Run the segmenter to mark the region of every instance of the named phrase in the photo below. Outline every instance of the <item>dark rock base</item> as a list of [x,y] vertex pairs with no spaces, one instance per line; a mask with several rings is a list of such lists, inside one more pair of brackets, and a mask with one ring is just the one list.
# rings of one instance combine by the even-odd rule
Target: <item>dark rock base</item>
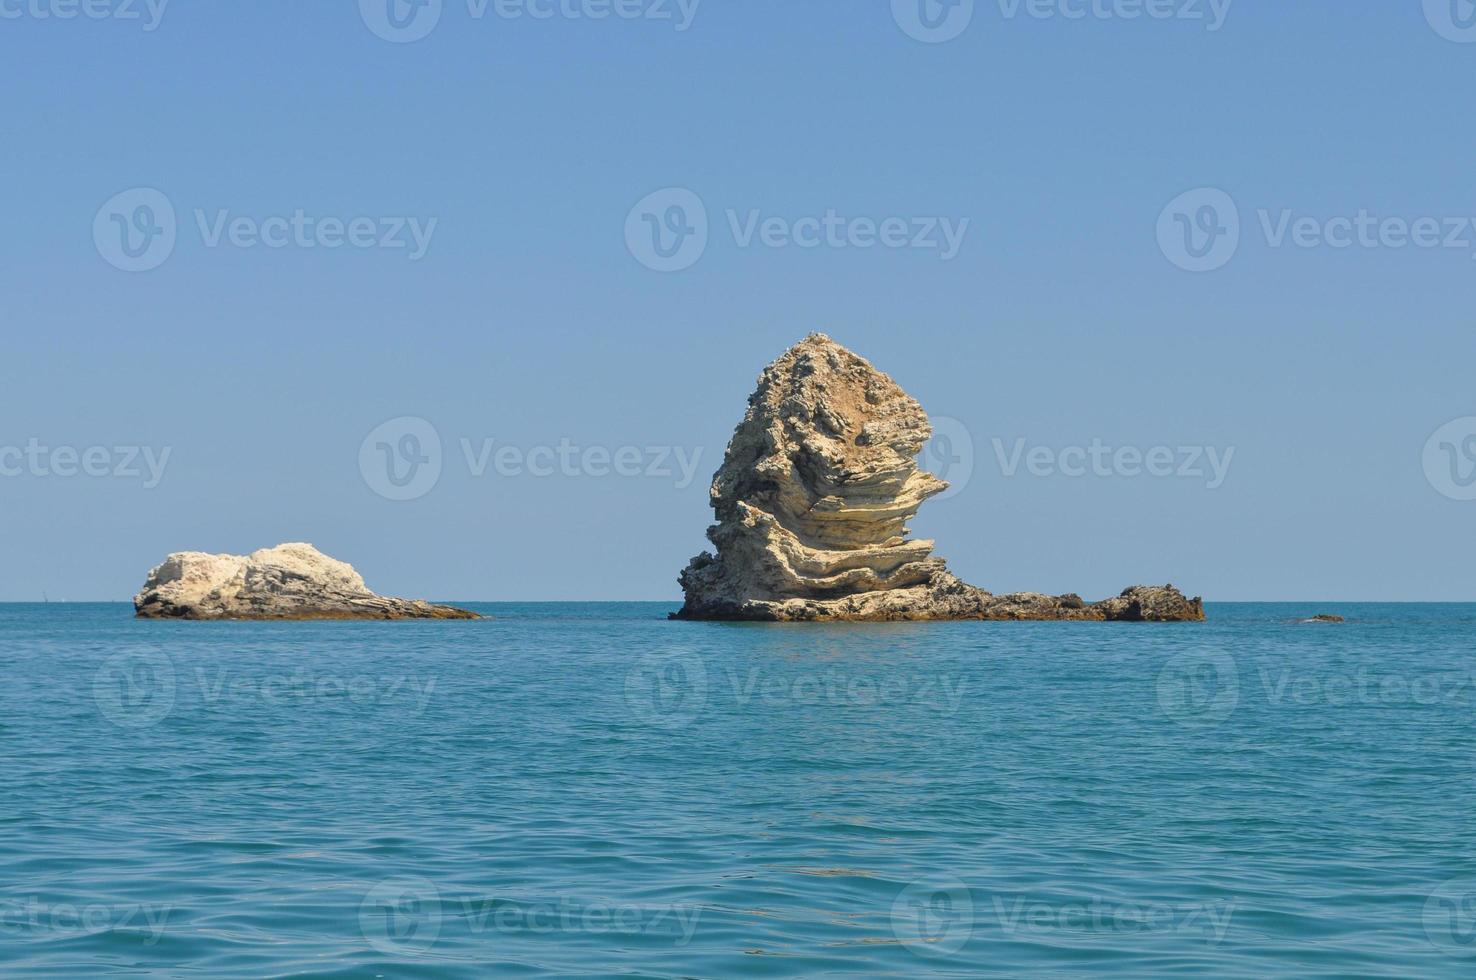
[[1205,620],[1202,598],[1188,598],[1172,586],[1132,586],[1111,599],[1089,604],[1074,594],[1052,596],[1036,593],[1016,593],[998,596],[963,583],[946,572],[917,587],[827,599],[706,600],[690,596],[681,610],[669,616],[672,620],[784,622],[881,622],[970,620],[993,621],[1107,621],[1130,622],[1195,622]]

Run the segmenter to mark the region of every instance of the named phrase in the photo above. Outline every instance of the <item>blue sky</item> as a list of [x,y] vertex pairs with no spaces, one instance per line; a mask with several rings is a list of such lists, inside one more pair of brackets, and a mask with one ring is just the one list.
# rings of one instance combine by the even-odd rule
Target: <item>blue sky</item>
[[[448,599],[675,599],[677,571],[705,544],[708,481],[761,367],[809,330],[821,329],[871,359],[948,424],[955,494],[927,505],[915,523],[963,577],[984,587],[1105,595],[1132,583],[1169,581],[1211,599],[1476,599],[1476,577],[1459,544],[1476,519],[1467,491],[1476,423],[1446,424],[1476,415],[1476,191],[1468,100],[1476,53],[1459,0],[1378,4],[1077,0],[914,10],[907,2],[622,1],[616,17],[599,0],[443,2],[423,39],[402,44],[370,0],[165,5],[97,0],[71,20],[67,0],[0,0],[0,156],[7,233],[0,237],[0,502],[4,531],[0,600],[127,598],[169,550],[241,551],[302,539],[355,564],[378,590]],[[440,476],[402,501],[371,476],[380,441],[405,465],[407,418],[424,419],[439,446]],[[667,270],[638,243],[679,199],[708,231]],[[1092,445],[1129,452],[1103,471],[1064,476]],[[1218,484],[1180,449],[1230,458]],[[1131,464],[1160,446],[1174,454],[1169,476]],[[122,230],[150,265],[128,272]]]

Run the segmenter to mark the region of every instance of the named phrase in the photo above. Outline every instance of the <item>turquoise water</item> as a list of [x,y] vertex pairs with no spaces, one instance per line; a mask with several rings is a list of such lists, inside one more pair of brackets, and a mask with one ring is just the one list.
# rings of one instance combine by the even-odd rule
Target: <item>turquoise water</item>
[[[441,976],[623,974],[690,976],[961,975],[1471,976],[1476,969],[1476,605],[1211,605],[1209,624],[939,624],[830,626],[667,623],[668,604],[478,605],[499,618],[479,623],[235,624],[134,622],[126,605],[0,605],[0,975]],[[1340,627],[1297,622],[1323,610],[1349,617]]]

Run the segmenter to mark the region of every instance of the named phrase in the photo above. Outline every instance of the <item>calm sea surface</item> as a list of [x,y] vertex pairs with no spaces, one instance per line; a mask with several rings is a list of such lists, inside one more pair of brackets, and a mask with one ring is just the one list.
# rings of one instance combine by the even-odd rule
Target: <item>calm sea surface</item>
[[[135,622],[127,605],[0,605],[0,976],[367,976],[607,975],[738,976],[973,975],[1476,976],[1476,605],[1210,605],[1208,624],[739,625],[666,623],[667,604],[484,604],[495,620],[474,623],[246,624]],[[1346,615],[1343,626],[1299,623],[1317,611]]]

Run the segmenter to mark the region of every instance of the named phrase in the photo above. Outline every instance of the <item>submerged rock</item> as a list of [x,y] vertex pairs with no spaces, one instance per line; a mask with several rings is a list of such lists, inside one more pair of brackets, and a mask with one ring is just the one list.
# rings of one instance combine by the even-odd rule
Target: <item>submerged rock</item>
[[672,618],[782,621],[979,619],[1203,620],[1202,601],[1187,599],[1173,587],[1131,587],[1115,598],[1090,605],[1074,594],[1059,596],[1025,593],[997,596],[959,581],[933,553],[933,541],[908,539],[907,524],[926,500],[948,485],[917,466],[916,457],[932,433],[926,414],[892,379],[846,348],[817,333],[806,338],[765,369],[710,488],[717,521],[707,532],[718,552],[696,555],[679,577],[686,603]]
[[360,575],[348,564],[322,554],[310,544],[288,543],[242,556],[184,552],[172,554],[150,572],[144,586],[133,601],[139,618],[176,618],[198,620],[476,619],[481,617],[469,611],[420,601],[380,596],[368,589]]
[[1344,616],[1333,614],[1319,614],[1311,617],[1303,622],[1312,623],[1325,623],[1332,624],[1345,622]]

